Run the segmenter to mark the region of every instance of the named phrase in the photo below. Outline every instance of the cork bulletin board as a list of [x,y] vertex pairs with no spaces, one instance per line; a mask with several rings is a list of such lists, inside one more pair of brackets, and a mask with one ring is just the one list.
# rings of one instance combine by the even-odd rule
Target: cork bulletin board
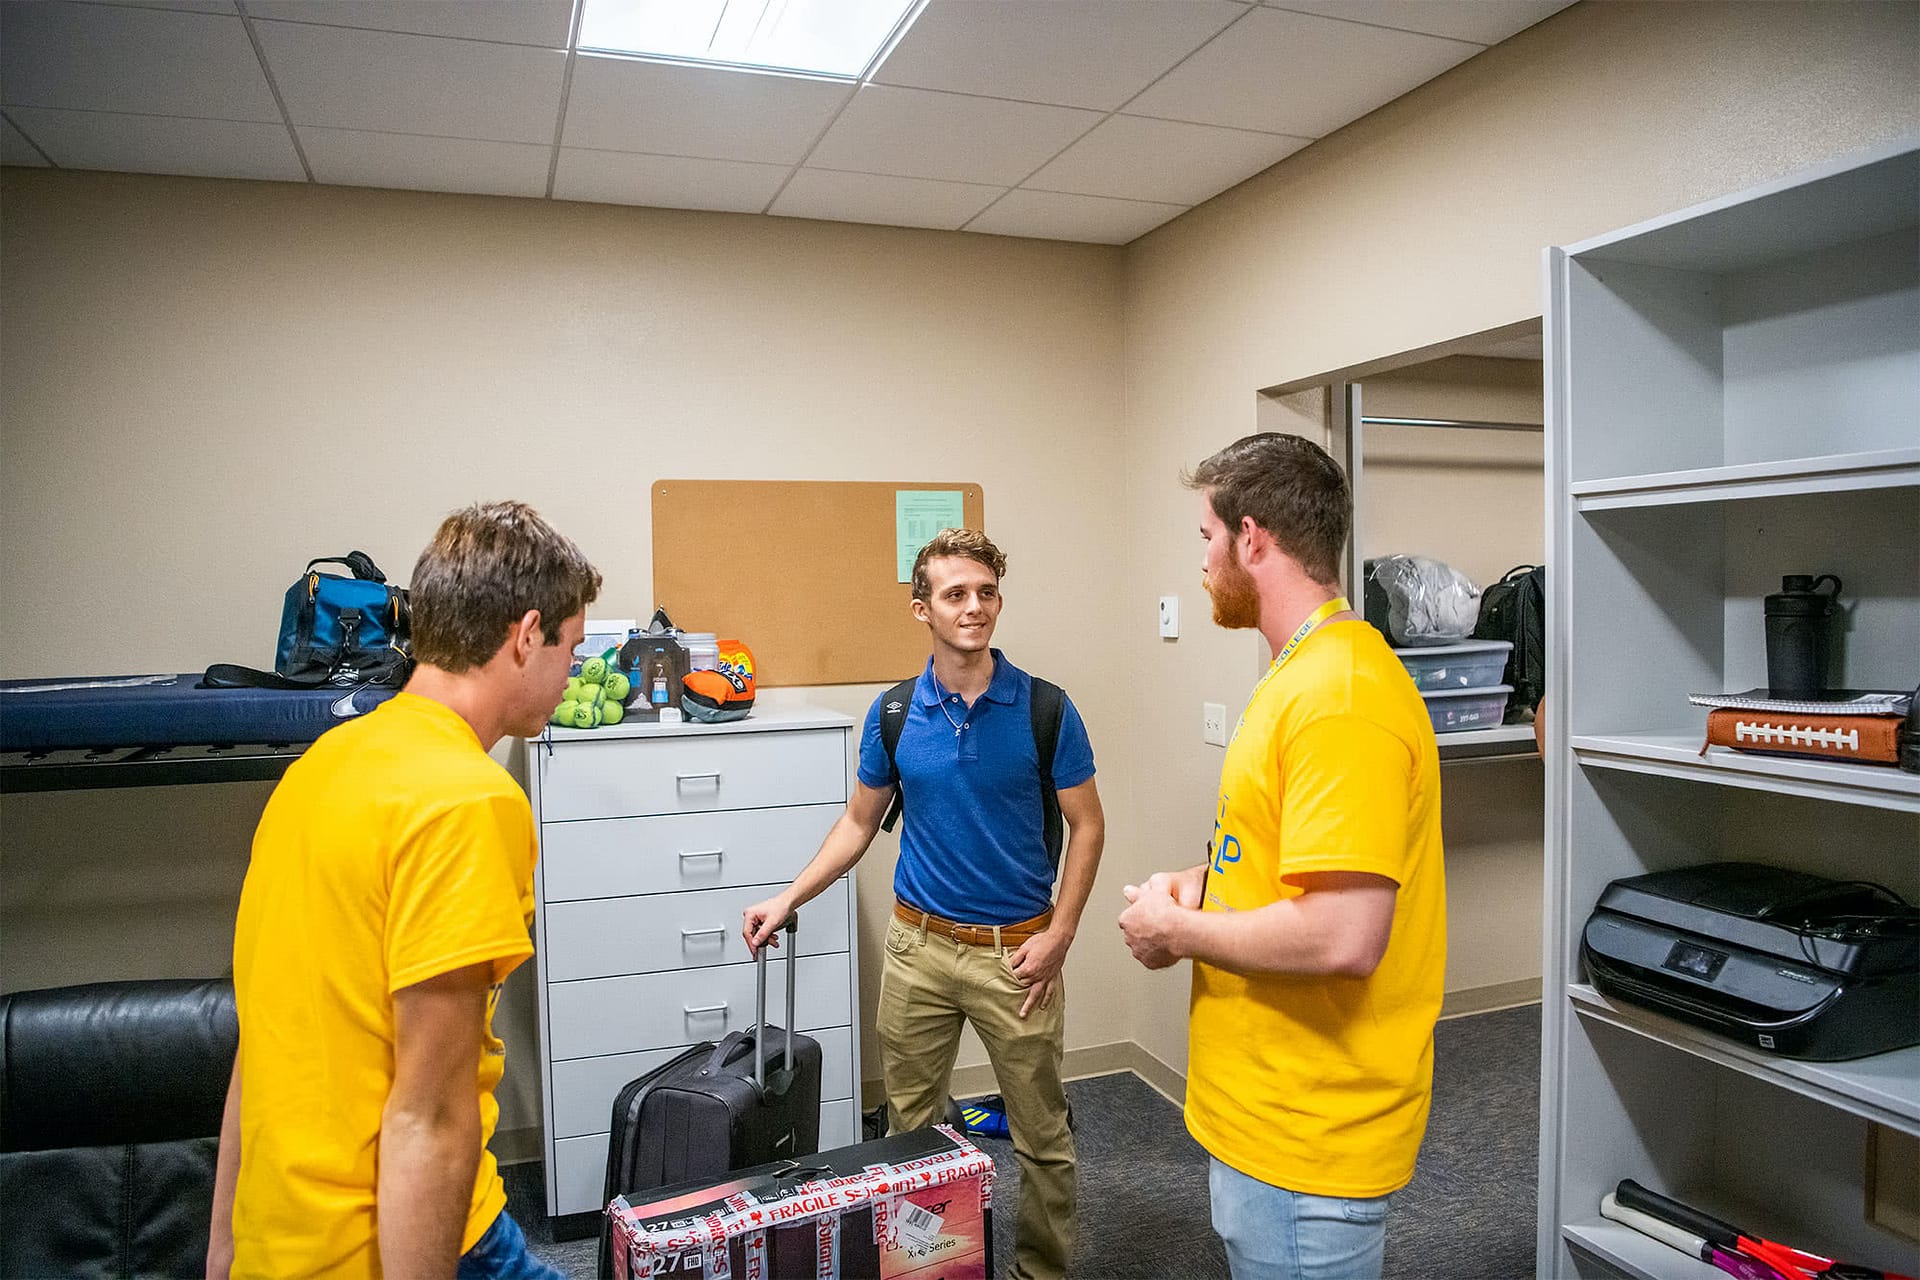
[[651,485],[654,606],[665,608],[678,627],[743,640],[755,654],[759,683],[772,686],[889,683],[917,673],[930,651],[925,627],[911,616],[911,585],[898,581],[899,511],[912,503],[901,492],[957,492],[966,527],[985,529],[982,486],[970,483],[658,480]]

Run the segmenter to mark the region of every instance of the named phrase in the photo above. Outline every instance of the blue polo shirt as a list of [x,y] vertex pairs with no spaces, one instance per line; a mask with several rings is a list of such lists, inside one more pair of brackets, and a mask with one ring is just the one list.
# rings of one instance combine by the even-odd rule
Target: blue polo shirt
[[[1045,848],[1037,750],[1031,724],[1031,678],[994,649],[995,671],[989,686],[971,709],[949,692],[944,703],[930,661],[918,680],[896,750],[898,776],[890,769],[880,732],[881,697],[871,706],[863,728],[858,776],[868,787],[883,788],[901,781],[906,799],[895,885],[897,898],[915,908],[963,923],[1008,924],[1037,916],[1051,905],[1054,871]],[[1079,786],[1095,775],[1094,759],[1084,723],[1070,699],[1064,701],[1052,773],[1058,790]]]

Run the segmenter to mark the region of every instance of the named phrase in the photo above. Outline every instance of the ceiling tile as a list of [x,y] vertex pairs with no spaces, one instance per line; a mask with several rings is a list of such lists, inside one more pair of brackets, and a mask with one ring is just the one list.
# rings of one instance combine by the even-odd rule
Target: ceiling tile
[[1574,0],[1268,0],[1273,7],[1492,45],[1569,6]]
[[565,146],[790,165],[799,161],[851,92],[852,86],[842,82],[652,62],[636,59],[580,54],[575,64],[563,141]]
[[1190,205],[1197,204],[1249,177],[1308,144],[1309,139],[1130,116],[1112,116],[1021,185],[1032,189]]
[[707,159],[562,148],[552,193],[556,199],[708,210],[757,213],[766,207],[790,172],[790,166]]
[[1481,50],[1473,44],[1270,8],[1255,9],[1127,106],[1128,113],[1314,137],[1324,136],[1421,84]]
[[532,143],[552,143],[557,118],[566,56],[562,51],[275,21],[257,21],[254,25],[292,121],[297,125]]
[[60,167],[211,177],[306,181],[285,125],[33,108],[9,108],[9,114]]
[[566,48],[570,34],[572,0],[249,0],[247,12],[255,18],[280,19],[329,25],[560,48]]
[[6,5],[4,42],[0,44],[0,101],[14,105],[280,123],[281,117],[240,18],[142,8],[83,4],[39,3]]
[[1115,109],[1248,9],[1232,0],[1055,0],[932,0],[871,79],[879,83],[1104,110]]
[[809,164],[824,168],[1006,186],[1015,184],[1101,119],[1095,112],[903,88],[869,85],[862,88],[809,156]]
[[966,231],[1005,235],[1123,245],[1185,211],[1185,206],[1016,189],[964,227]]
[[305,127],[298,134],[316,181],[328,184],[530,197],[545,196],[552,145],[496,142]]
[[27,167],[46,167],[48,162],[41,153],[32,146],[24,135],[8,121],[0,118],[0,164]]
[[1006,188],[992,186],[802,168],[767,212],[782,216],[955,230],[983,209]]

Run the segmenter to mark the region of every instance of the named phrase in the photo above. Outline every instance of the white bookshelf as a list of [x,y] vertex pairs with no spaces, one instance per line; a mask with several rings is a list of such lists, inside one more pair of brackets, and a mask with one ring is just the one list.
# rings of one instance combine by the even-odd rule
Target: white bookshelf
[[1920,1272],[1920,1247],[1868,1221],[1863,1187],[1870,1125],[1920,1134],[1920,1047],[1839,1064],[1786,1060],[1599,994],[1579,961],[1581,931],[1606,884],[1623,877],[1712,861],[1758,861],[1840,878],[1871,879],[1920,899],[1920,778],[1885,767],[1702,750],[1706,712],[1686,696],[1765,685],[1762,599],[1789,573],[1837,573],[1845,583],[1832,680],[1851,688],[1912,688],[1920,674],[1920,150],[1911,141],[1547,254],[1548,548],[1548,798],[1538,1270],[1541,1277],[1619,1274],[1650,1280],[1703,1280],[1717,1271],[1599,1216],[1599,1199],[1625,1177],[1703,1207],[1734,1206],[1748,1228],[1894,1271]]

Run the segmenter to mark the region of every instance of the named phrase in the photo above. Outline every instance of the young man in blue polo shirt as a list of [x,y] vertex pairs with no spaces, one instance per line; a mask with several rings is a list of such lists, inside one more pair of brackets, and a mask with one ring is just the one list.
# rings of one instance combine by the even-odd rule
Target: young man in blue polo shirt
[[[879,697],[865,718],[856,791],[815,857],[786,891],[745,911],[742,929],[751,950],[771,940],[786,916],[845,874],[867,851],[898,789],[905,800],[893,913],[886,936],[877,1026],[893,1132],[924,1127],[942,1118],[963,1023],[974,1025],[996,1073],[1023,1178],[1011,1277],[1028,1280],[1064,1275],[1074,1240],[1074,1150],[1060,1074],[1064,1023],[1062,966],[1090,892],[1104,843],[1104,821],[1087,730],[1071,701],[1062,696],[1050,778],[1069,834],[1058,874],[1048,847],[1031,678],[990,645],[1001,607],[1005,556],[979,531],[949,528],[920,551],[913,572],[913,614],[929,628],[933,655],[902,706]],[[890,762],[881,727],[888,715],[904,718]]]

